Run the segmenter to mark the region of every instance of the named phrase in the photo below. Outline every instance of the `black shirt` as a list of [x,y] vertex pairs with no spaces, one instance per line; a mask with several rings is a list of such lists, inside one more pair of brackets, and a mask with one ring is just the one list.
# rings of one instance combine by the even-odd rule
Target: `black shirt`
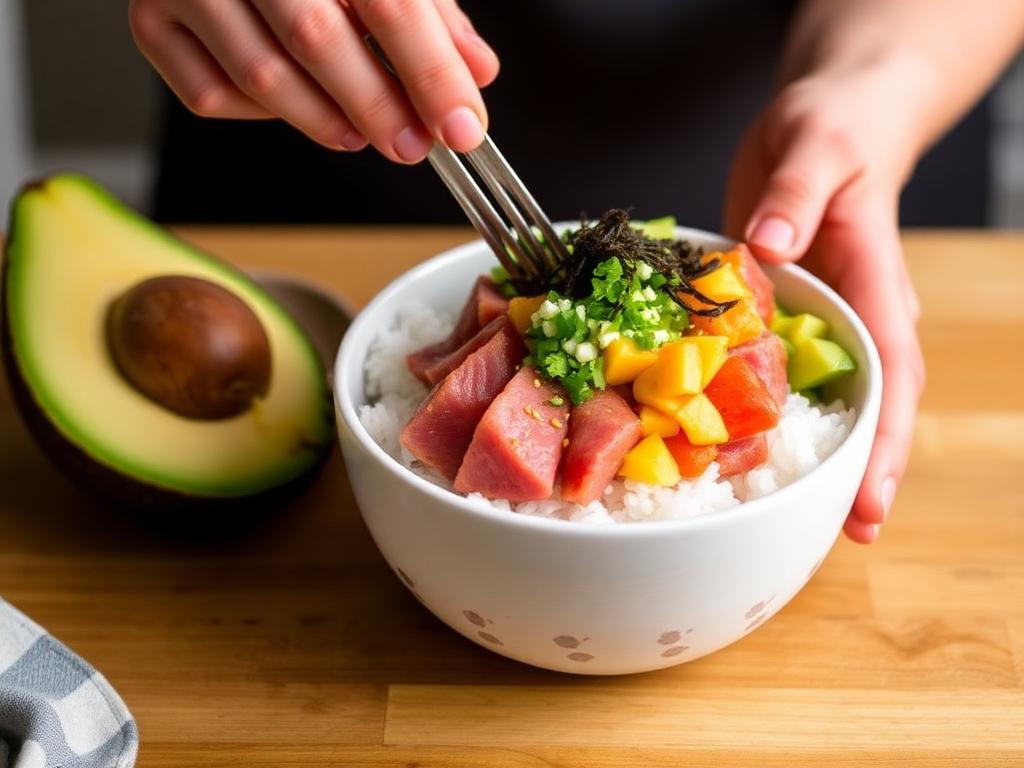
[[[521,0],[466,0],[461,4],[502,58],[502,75],[485,93],[493,137],[553,219],[598,215],[610,207],[632,207],[641,218],[671,213],[687,224],[717,229],[731,156],[744,130],[771,96],[777,61],[794,2],[790,0]],[[169,96],[155,206],[158,219],[165,221],[309,222],[464,222],[463,216],[426,163],[413,168],[391,164],[371,150],[353,154],[325,151],[282,123],[216,121],[196,119]],[[926,166],[904,199],[904,215],[911,223],[980,224],[984,220],[987,185],[987,123],[983,111],[968,122]]]

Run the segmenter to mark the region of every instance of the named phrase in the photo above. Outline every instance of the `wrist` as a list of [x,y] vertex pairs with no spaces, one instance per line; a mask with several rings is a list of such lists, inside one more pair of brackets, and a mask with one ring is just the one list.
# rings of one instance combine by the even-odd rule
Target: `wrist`
[[783,92],[804,91],[813,94],[810,100],[818,102],[811,109],[823,110],[852,138],[862,156],[866,173],[898,189],[906,182],[918,160],[938,134],[934,106],[941,95],[940,78],[928,60],[907,50],[877,50],[865,50],[858,56],[839,56],[821,59],[806,72],[785,86]]

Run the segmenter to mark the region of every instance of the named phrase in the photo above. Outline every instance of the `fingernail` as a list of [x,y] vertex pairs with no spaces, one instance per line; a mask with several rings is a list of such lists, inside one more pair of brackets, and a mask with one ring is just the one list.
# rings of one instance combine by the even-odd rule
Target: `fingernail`
[[368,143],[367,139],[360,133],[355,130],[351,130],[343,136],[341,143],[344,148],[351,151],[357,151],[366,147]]
[[403,161],[411,163],[418,162],[424,158],[430,150],[433,142],[432,138],[417,126],[409,126],[400,132],[393,143],[393,148],[395,152]]
[[443,122],[442,129],[442,134],[447,145],[453,150],[465,152],[475,149],[483,142],[484,133],[481,121],[475,112],[468,107],[463,106],[452,111]]
[[880,533],[881,525],[879,524],[873,524],[869,527],[872,532],[872,540],[874,541],[878,539]]
[[888,517],[896,492],[896,479],[890,476],[884,479],[881,485],[880,492],[880,497],[883,513],[883,521]]
[[779,253],[789,250],[794,244],[796,233],[792,224],[783,218],[777,217],[768,217],[758,222],[749,235],[750,243],[766,250]]

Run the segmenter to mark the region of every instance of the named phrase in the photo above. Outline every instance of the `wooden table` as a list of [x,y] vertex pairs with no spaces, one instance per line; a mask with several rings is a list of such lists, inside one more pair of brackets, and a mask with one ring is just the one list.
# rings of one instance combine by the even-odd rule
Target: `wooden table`
[[[209,543],[164,537],[111,515],[82,496],[47,464],[23,431],[5,390],[0,390],[0,593],[99,667],[123,695],[142,730],[140,766],[647,766],[938,765],[1024,765],[1024,249],[1024,235],[937,232],[907,234],[906,246],[925,310],[921,328],[929,371],[912,464],[880,543],[866,548],[841,541],[810,585],[768,625],[713,657],[657,673],[611,679],[583,678],[538,671],[492,654],[448,630],[406,593],[379,556],[361,522],[337,452],[317,484],[282,516],[228,541]],[[185,236],[239,264],[288,270],[315,279],[361,305],[391,277],[434,252],[468,238],[466,230],[278,229],[187,229]]]

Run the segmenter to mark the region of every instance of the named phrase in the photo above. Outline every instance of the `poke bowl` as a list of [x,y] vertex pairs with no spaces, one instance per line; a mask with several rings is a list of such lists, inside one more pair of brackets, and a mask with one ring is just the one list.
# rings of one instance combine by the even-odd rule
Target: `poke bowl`
[[[445,624],[485,648],[521,662],[561,672],[604,675],[644,672],[692,661],[738,641],[783,608],[813,576],[839,535],[864,473],[877,426],[882,386],[878,353],[863,323],[835,291],[795,265],[766,267],[779,306],[795,308],[825,321],[831,338],[849,353],[857,369],[817,392],[829,406],[816,415],[841,428],[819,460],[786,483],[723,480],[715,475],[715,465],[697,480],[644,496],[633,481],[619,478],[600,501],[587,506],[544,501],[518,505],[455,491],[450,482],[422,468],[390,434],[405,426],[388,413],[376,413],[382,387],[410,387],[408,381],[390,382],[379,360],[382,343],[412,335],[435,340],[448,330],[474,284],[495,266],[494,256],[480,240],[437,255],[391,282],[354,320],[337,354],[334,383],[338,430],[348,473],[361,514],[378,548],[404,586]],[[674,236],[709,252],[728,252],[736,243],[708,232],[676,226]],[[803,415],[808,401],[791,397],[784,414],[797,402]],[[615,507],[628,497],[635,514]],[[657,507],[667,498],[673,514],[662,514]]]

